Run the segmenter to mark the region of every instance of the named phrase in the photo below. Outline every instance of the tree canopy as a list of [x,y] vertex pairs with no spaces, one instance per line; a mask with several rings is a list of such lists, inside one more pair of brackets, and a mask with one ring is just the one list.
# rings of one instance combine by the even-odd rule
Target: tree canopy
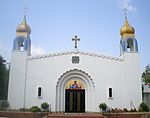
[[150,84],[150,65],[147,65],[144,72],[143,72],[142,76],[143,80],[145,83],[146,84]]
[[8,79],[9,75],[7,74],[9,74],[6,64],[6,59],[5,61],[1,55],[0,56],[0,100],[8,99],[7,98],[8,84]]

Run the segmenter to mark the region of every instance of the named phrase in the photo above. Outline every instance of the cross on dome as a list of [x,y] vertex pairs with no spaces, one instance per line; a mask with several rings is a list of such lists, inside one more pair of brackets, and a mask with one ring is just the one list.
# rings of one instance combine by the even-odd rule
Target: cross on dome
[[124,11],[125,19],[127,19],[127,13],[128,9],[126,8],[124,8],[123,11]]
[[26,17],[27,13],[28,7],[26,6],[22,9],[24,9],[24,14]]

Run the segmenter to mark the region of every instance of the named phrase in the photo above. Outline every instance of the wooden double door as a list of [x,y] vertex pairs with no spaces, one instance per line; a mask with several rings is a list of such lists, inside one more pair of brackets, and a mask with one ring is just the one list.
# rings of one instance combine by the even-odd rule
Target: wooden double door
[[83,89],[66,89],[65,94],[65,112],[75,112],[73,113],[78,112],[85,112],[85,90]]

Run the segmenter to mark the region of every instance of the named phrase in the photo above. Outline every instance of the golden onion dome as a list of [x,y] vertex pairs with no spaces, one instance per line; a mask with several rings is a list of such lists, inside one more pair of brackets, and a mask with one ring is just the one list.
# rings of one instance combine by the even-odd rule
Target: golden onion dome
[[135,31],[133,27],[129,25],[127,18],[125,18],[125,20],[124,24],[121,28],[120,30],[120,34],[121,36],[126,35],[130,34],[128,35],[133,34],[135,33]]
[[29,34],[31,33],[31,29],[29,25],[27,24],[26,20],[26,16],[24,16],[24,18],[20,25],[17,26],[16,31],[17,32],[25,32]]

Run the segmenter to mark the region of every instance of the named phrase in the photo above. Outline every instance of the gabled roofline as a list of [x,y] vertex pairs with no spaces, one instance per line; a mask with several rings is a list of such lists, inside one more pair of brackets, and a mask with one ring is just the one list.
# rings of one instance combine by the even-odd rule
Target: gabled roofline
[[81,54],[90,56],[99,58],[103,58],[117,61],[123,61],[123,58],[119,57],[108,56],[95,53],[87,52],[76,50],[74,51],[68,51],[56,53],[45,54],[41,55],[34,56],[30,56],[27,58],[28,60],[39,59],[43,58],[52,57],[61,56],[71,54]]

